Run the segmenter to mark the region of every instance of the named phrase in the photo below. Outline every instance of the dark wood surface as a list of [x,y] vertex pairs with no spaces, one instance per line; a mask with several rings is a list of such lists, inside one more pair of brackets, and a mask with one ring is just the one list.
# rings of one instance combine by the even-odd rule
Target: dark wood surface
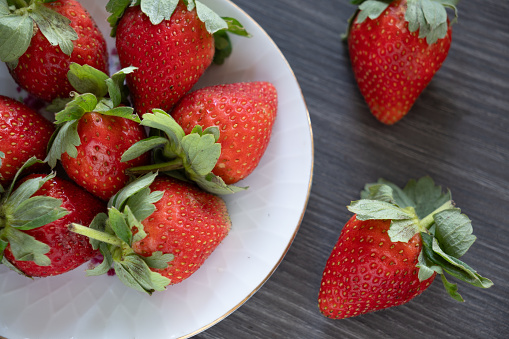
[[[307,210],[297,235],[285,258],[273,275],[251,299],[223,321],[196,336],[201,339],[228,338],[507,338],[509,331],[509,269],[506,258],[509,251],[509,20],[509,1],[491,0],[459,1],[459,22],[453,27],[453,43],[448,57],[440,70],[406,117],[394,126],[384,126],[372,117],[359,92],[352,73],[346,48],[340,38],[354,9],[347,0],[233,0],[264,28],[279,47],[296,74],[308,106],[314,135],[315,159],[313,184]],[[484,290],[459,281],[459,290],[466,301],[460,304],[449,297],[438,279],[419,297],[405,305],[345,320],[329,320],[318,312],[317,297],[323,268],[343,226],[351,215],[344,207],[357,198],[364,184],[382,177],[403,185],[410,179],[430,175],[438,184],[451,190],[455,202],[471,219],[478,239],[463,258],[482,275],[493,280],[494,287]]]

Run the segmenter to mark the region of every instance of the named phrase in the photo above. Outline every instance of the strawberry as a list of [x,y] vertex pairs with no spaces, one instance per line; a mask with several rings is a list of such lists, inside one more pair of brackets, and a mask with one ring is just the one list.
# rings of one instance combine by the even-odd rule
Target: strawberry
[[57,113],[55,117],[58,129],[52,142],[48,157],[48,161],[53,168],[59,158],[67,175],[79,185],[103,200],[107,200],[112,196],[129,181],[129,176],[125,171],[128,167],[146,165],[150,160],[149,154],[145,154],[128,162],[120,162],[121,156],[131,145],[147,137],[144,129],[139,123],[139,118],[134,115],[131,107],[122,106],[121,101],[122,84],[127,70],[122,70],[108,78],[106,74],[89,67],[72,64],[69,73],[69,77],[75,86],[83,90],[96,80],[95,85],[89,87],[96,95],[89,93],[79,94],[74,92],[72,100],[67,103],[64,109]]
[[[3,255],[3,263],[20,273],[32,277],[44,277],[62,274],[83,264],[99,253],[92,248],[86,237],[78,235],[68,230],[67,225],[74,222],[88,226],[97,214],[106,210],[106,204],[72,183],[54,175],[30,174],[17,184],[18,188],[14,190],[14,182],[9,190],[1,196],[0,211],[0,219],[4,221],[0,225],[0,256]],[[35,158],[30,158],[21,170],[35,162]]]
[[[46,158],[46,148],[51,136],[55,129],[51,123],[41,115],[22,103],[7,97],[0,95],[0,149],[3,154],[2,160],[0,157],[0,184],[4,185],[11,181],[20,167],[32,156],[42,159]],[[45,168],[40,164],[36,164],[28,169],[32,171],[39,171]]]
[[196,272],[227,235],[231,227],[231,223],[225,203],[221,198],[201,190],[191,184],[166,176],[159,176],[155,173],[149,173],[128,185],[110,200],[108,215],[99,215],[93,229],[74,224],[69,227],[73,231],[90,237],[95,247],[100,249],[105,259],[102,264],[89,272],[90,275],[103,274],[108,272],[112,264],[118,277],[128,286],[149,293],[163,290],[169,285],[180,283]]
[[319,309],[325,316],[336,319],[351,317],[407,303],[430,286],[438,273],[448,293],[456,300],[463,301],[455,284],[449,283],[445,277],[446,272],[459,279],[478,287],[487,288],[494,284],[488,279],[483,277],[459,259],[475,241],[470,220],[452,202],[450,192],[443,193],[441,187],[435,185],[431,178],[425,177],[417,181],[412,180],[402,189],[391,183],[383,180],[373,184],[368,184],[361,194],[362,199],[354,202],[347,208],[354,214],[344,227],[324,269],[318,299]]
[[136,111],[141,115],[156,108],[168,111],[196,83],[213,61],[217,44],[215,44],[214,34],[218,33],[218,41],[222,43],[217,54],[225,59],[224,50],[231,50],[231,44],[224,31],[227,31],[241,35],[248,36],[240,23],[232,18],[222,18],[199,1],[173,1],[158,7],[152,5],[150,0],[143,0],[136,2],[121,2],[113,0],[107,4],[107,10],[112,14],[109,19],[113,28],[112,35],[116,35],[116,43],[121,67],[135,66],[140,69],[126,78],[129,86]]
[[373,1],[357,0],[352,2],[360,5],[351,23],[347,37],[348,48],[353,72],[361,93],[366,101],[372,114],[384,124],[394,124],[406,115],[446,59],[451,43],[452,31],[445,7],[456,9],[457,0],[444,2],[435,0],[401,0],[389,1],[377,0]]
[[[161,164],[148,167],[151,170],[157,169],[169,174],[176,174],[166,170],[177,168],[180,162],[184,168],[186,177],[197,182],[205,190],[218,194],[224,194],[239,191],[231,185],[247,177],[258,165],[269,143],[277,112],[278,101],[276,88],[269,82],[248,82],[212,86],[203,88],[187,94],[174,108],[171,114],[175,122],[164,116],[164,112],[154,110],[154,114],[145,114],[141,123],[165,134],[168,140],[161,139],[160,143],[136,145],[122,159],[127,160],[150,148],[164,147],[160,156],[156,157]],[[204,148],[211,148],[198,156],[200,150]],[[210,143],[204,142],[207,136]],[[142,146],[147,146],[144,150]]]
[[58,97],[67,97],[72,89],[66,76],[70,63],[88,64],[105,72],[108,72],[108,55],[105,40],[92,17],[78,1],[70,0],[45,1],[41,0],[28,0],[26,1],[12,1],[13,5],[0,17],[0,25],[2,25],[2,35],[10,34],[11,38],[4,41],[0,49],[0,59],[7,63],[11,75],[20,86],[30,93],[46,101],[51,101]]

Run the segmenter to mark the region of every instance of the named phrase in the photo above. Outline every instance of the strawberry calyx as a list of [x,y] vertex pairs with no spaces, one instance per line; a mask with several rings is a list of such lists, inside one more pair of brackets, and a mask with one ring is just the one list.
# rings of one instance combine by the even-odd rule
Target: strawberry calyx
[[144,113],[141,125],[151,128],[151,136],[134,144],[123,155],[120,161],[124,162],[134,159],[147,152],[153,151],[154,165],[130,168],[126,171],[130,173],[143,173],[157,171],[181,180],[195,182],[199,187],[208,192],[219,195],[235,193],[247,189],[247,187],[240,187],[233,185],[228,185],[218,176],[212,173],[221,153],[221,144],[217,142],[219,138],[219,129],[215,126],[204,129],[200,126],[195,126],[191,132],[186,135],[182,127],[174,120],[172,116],[159,109],[155,109],[150,113]]
[[55,172],[43,177],[32,178],[25,181],[16,188],[16,183],[19,177],[26,168],[42,161],[32,157],[18,170],[10,186],[5,190],[0,186],[1,190],[0,201],[0,261],[5,265],[21,274],[23,274],[7,261],[3,255],[5,249],[9,246],[14,258],[19,261],[32,261],[40,266],[49,266],[52,262],[46,254],[50,251],[50,247],[46,244],[37,240],[32,236],[22,231],[31,230],[46,225],[63,217],[70,213],[65,208],[61,207],[62,200],[46,196],[31,196],[35,193],[48,181],[55,177]]
[[151,192],[149,187],[157,176],[158,172],[146,174],[127,185],[108,201],[108,214],[102,213],[96,216],[88,228],[77,224],[70,224],[68,227],[70,231],[89,237],[92,247],[99,250],[104,258],[101,264],[92,269],[87,270],[87,275],[92,276],[105,274],[113,267],[117,276],[127,286],[146,293],[151,294],[155,291],[163,291],[171,280],[150,269],[165,269],[174,258],[173,254],[157,251],[146,257],[135,252],[132,248],[132,244],[146,237],[141,221],[150,216],[155,210],[154,204],[163,197],[163,192],[157,191]]
[[420,233],[423,244],[423,249],[419,256],[419,263],[415,266],[419,268],[418,279],[423,281],[431,277],[435,272],[441,275],[442,281],[447,292],[456,300],[463,301],[462,297],[457,291],[457,285],[448,282],[444,274],[447,273],[458,279],[482,288],[488,288],[494,285],[492,281],[479,275],[476,271],[458,258],[462,257],[476,240],[470,219],[452,202],[450,190],[444,193],[441,187],[436,185],[430,177],[424,177],[418,180],[410,180],[403,189],[394,184],[382,179],[375,183],[367,184],[361,194],[361,200],[354,201],[348,206],[348,210],[356,214],[357,220],[392,220],[388,233],[392,242],[408,242],[416,233]]
[[[456,6],[460,0],[352,0],[351,3],[355,5],[359,5],[358,9],[349,20],[349,28],[354,22],[361,23],[368,18],[372,20],[377,18],[394,2],[400,2],[404,5],[406,4],[405,19],[408,23],[408,28],[410,32],[414,32],[419,31],[419,38],[426,38],[427,44],[433,44],[446,36],[449,25],[457,21],[458,13]],[[450,21],[448,19],[447,9],[452,9],[454,12],[454,19]]]
[[111,0],[106,4],[106,9],[111,15],[107,18],[112,29],[110,34],[113,38],[116,34],[116,29],[119,21],[128,7],[139,6],[142,12],[148,16],[153,25],[158,25],[164,20],[169,20],[174,13],[179,1],[183,1],[188,11],[196,10],[199,20],[203,22],[208,32],[214,35],[215,45],[215,53],[213,61],[216,64],[222,64],[232,51],[232,45],[229,37],[227,33],[230,33],[245,37],[251,36],[243,26],[237,19],[229,17],[221,17],[211,9],[200,1],[194,0],[127,0],[121,1],[115,0]]
[[77,90],[71,93],[69,98],[61,99],[55,99],[47,109],[56,112],[55,117],[56,130],[49,143],[49,150],[46,160],[53,169],[63,153],[67,153],[70,157],[74,158],[78,155],[76,147],[80,145],[81,141],[77,131],[79,121],[86,113],[95,112],[103,115],[114,116],[132,120],[139,124],[140,120],[132,107],[126,106],[128,93],[124,81],[127,74],[132,72],[137,68],[131,67],[125,68],[117,72],[110,77],[104,73],[88,65],[80,65],[72,62],[68,75],[69,82]]
[[36,29],[41,31],[51,45],[60,47],[61,51],[67,55],[71,55],[73,48],[73,41],[78,39],[78,35],[74,29],[70,26],[71,20],[44,5],[55,0],[0,0],[0,36],[3,37],[0,41],[0,60],[7,63],[10,68],[16,68],[19,57],[25,53],[29,46]]

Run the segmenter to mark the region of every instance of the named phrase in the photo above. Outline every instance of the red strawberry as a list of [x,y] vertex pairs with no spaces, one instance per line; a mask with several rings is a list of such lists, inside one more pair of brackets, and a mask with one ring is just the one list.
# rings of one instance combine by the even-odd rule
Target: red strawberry
[[426,177],[416,181],[410,181],[403,190],[383,179],[376,184],[368,184],[362,194],[363,199],[352,203],[348,209],[356,214],[346,224],[325,266],[318,299],[319,309],[327,317],[340,319],[359,315],[406,303],[421,293],[430,286],[437,273],[441,275],[444,285],[451,296],[457,300],[464,301],[457,291],[457,286],[446,281],[445,272],[478,287],[488,288],[494,284],[490,280],[479,275],[459,259],[475,241],[470,220],[454,207],[449,193],[443,194],[430,178]]
[[[164,290],[167,285],[180,283],[196,272],[227,235],[231,227],[231,223],[225,203],[220,197],[204,192],[193,185],[170,177],[148,174],[127,186],[110,201],[110,207],[107,220],[104,216],[97,219],[103,220],[103,226],[98,228],[99,232],[75,225],[70,226],[72,230],[104,242],[101,251],[107,264],[93,270],[92,274],[106,273],[114,262],[115,272],[126,285],[151,294],[154,290]],[[116,225],[110,228],[106,225]],[[136,204],[129,204],[132,200]]]
[[[48,222],[33,228],[28,227],[30,221],[22,218],[25,214],[33,216],[32,223],[37,221],[34,215],[35,211],[26,210],[22,212],[14,202],[14,194],[2,196],[0,214],[8,221],[0,226],[0,238],[8,244],[3,253],[5,257],[15,268],[27,276],[44,277],[62,274],[83,264],[99,253],[91,247],[88,238],[69,231],[67,225],[73,222],[88,226],[97,214],[106,210],[105,204],[87,192],[70,182],[57,177],[33,174],[25,178],[19,185],[29,184],[35,192],[31,197],[27,196],[23,201],[25,203],[24,208],[37,209],[37,213],[44,211],[49,215],[54,212],[58,215]],[[58,202],[50,206],[48,201]],[[20,225],[20,219],[25,223]],[[26,229],[19,227],[25,225]],[[30,199],[34,200],[31,204]]]
[[133,168],[129,170],[138,173],[158,170],[169,175],[194,181],[203,189],[215,194],[229,194],[244,189],[231,185],[247,177],[258,165],[269,143],[277,111],[277,92],[274,86],[267,82],[250,82],[206,87],[187,94],[175,107],[171,114],[173,118],[164,112],[156,109],[144,115],[141,124],[151,128],[153,136],[159,134],[158,138],[137,143],[122,156],[124,162],[155,148],[155,164],[145,168]]
[[[420,94],[427,86],[446,58],[451,44],[452,33],[445,7],[439,6],[439,12],[432,22],[425,14],[429,8],[434,12],[438,9],[433,1],[416,0],[412,1],[398,0],[390,2],[379,0],[367,2],[363,1],[350,27],[347,40],[353,72],[361,92],[374,116],[384,124],[393,124],[407,114]],[[450,1],[444,6],[451,7],[454,1]]]
[[77,146],[77,157],[72,157],[67,153],[62,154],[61,164],[70,178],[90,192],[102,199],[107,200],[112,196],[128,182],[129,176],[124,172],[127,168],[149,164],[150,159],[149,155],[145,154],[129,162],[120,162],[121,155],[132,145],[139,140],[146,138],[146,133],[142,126],[132,120],[120,117],[110,116],[94,112],[84,114],[78,121],[77,132],[81,141],[81,145]]
[[203,88],[186,95],[171,113],[173,117],[184,130],[186,134],[190,133],[197,124],[205,128],[215,126],[219,128],[220,134],[218,141],[221,145],[221,155],[212,172],[223,179],[226,184],[233,184],[247,177],[258,165],[269,143],[276,116],[278,103],[276,88],[269,82],[251,82],[220,85]]
[[[12,180],[18,170],[27,160],[33,156],[43,160],[46,156],[46,150],[49,140],[55,129],[52,123],[51,123],[41,115],[27,106],[13,99],[0,95],[0,152],[4,154],[2,157],[0,153],[0,184],[4,185]],[[44,169],[42,163],[31,167],[29,170],[36,171]]]
[[[109,80],[107,75],[90,67],[72,64],[68,76],[76,87],[80,88],[80,84],[95,84],[90,88],[96,95],[90,93],[80,94],[75,93],[64,109],[55,115],[58,130],[52,142],[48,157],[48,163],[55,168],[57,160],[61,159],[62,165],[69,177],[79,185],[103,200],[107,200],[126,184],[130,178],[125,171],[129,167],[147,165],[150,161],[149,154],[144,154],[128,162],[121,162],[121,156],[130,146],[146,137],[146,131],[139,123],[139,118],[133,114],[133,108],[122,106],[122,84],[125,78],[126,70],[122,70],[114,74]],[[81,80],[75,84],[75,79]],[[110,85],[105,86],[108,80]]]
[[[146,5],[146,0],[128,8],[129,2],[121,4],[117,1],[110,1],[106,7],[112,14],[109,20],[114,27],[113,34],[116,34],[116,45],[122,67],[134,66],[140,69],[126,78],[129,86],[136,111],[141,115],[155,108],[159,108],[168,111],[184,94],[188,92],[203,74],[213,61],[215,50],[214,33],[221,33],[222,43],[231,49],[229,40],[224,35],[225,30],[246,36],[246,32],[242,30],[237,21],[232,25],[231,21],[227,22],[209,9],[204,4],[193,1],[180,1],[174,6],[161,6],[157,8],[150,4]],[[230,28],[235,25],[235,29]]]
[[[108,73],[108,55],[105,40],[92,17],[78,1],[72,0],[58,0],[45,3],[38,1],[27,1],[30,6],[13,9],[11,14],[0,18],[0,23],[4,22],[8,27],[16,26],[15,36],[11,39],[13,46],[3,45],[4,53],[0,52],[0,59],[8,63],[10,73],[19,85],[30,93],[46,101],[51,101],[58,97],[67,97],[72,88],[66,76],[70,63],[87,64]],[[16,7],[25,1],[15,1]],[[23,13],[29,13],[29,21]]]

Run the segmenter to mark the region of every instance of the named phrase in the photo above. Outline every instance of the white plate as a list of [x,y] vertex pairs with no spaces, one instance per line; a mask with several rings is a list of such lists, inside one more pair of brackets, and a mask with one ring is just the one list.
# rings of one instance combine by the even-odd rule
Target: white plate
[[[249,39],[233,36],[234,52],[224,65],[209,68],[197,86],[246,81],[270,81],[276,86],[279,96],[279,110],[270,144],[259,166],[242,184],[250,186],[249,190],[226,198],[232,221],[232,231],[201,268],[190,279],[149,296],[125,287],[115,276],[85,277],[86,265],[59,276],[32,280],[20,276],[0,264],[0,335],[10,339],[27,338],[74,339],[151,338],[175,338],[192,336],[219,322],[238,308],[256,292],[272,274],[282,260],[298,231],[307,203],[311,186],[313,167],[313,141],[308,111],[296,78],[281,52],[261,27],[232,2],[225,0],[203,0],[206,4],[222,16],[230,16],[239,19],[253,36]],[[104,35],[108,36],[109,28],[106,21],[105,0],[81,0],[85,7],[92,13]],[[15,97],[21,96],[5,67],[0,66],[0,94]],[[109,50],[113,49],[114,41],[108,37]]]

